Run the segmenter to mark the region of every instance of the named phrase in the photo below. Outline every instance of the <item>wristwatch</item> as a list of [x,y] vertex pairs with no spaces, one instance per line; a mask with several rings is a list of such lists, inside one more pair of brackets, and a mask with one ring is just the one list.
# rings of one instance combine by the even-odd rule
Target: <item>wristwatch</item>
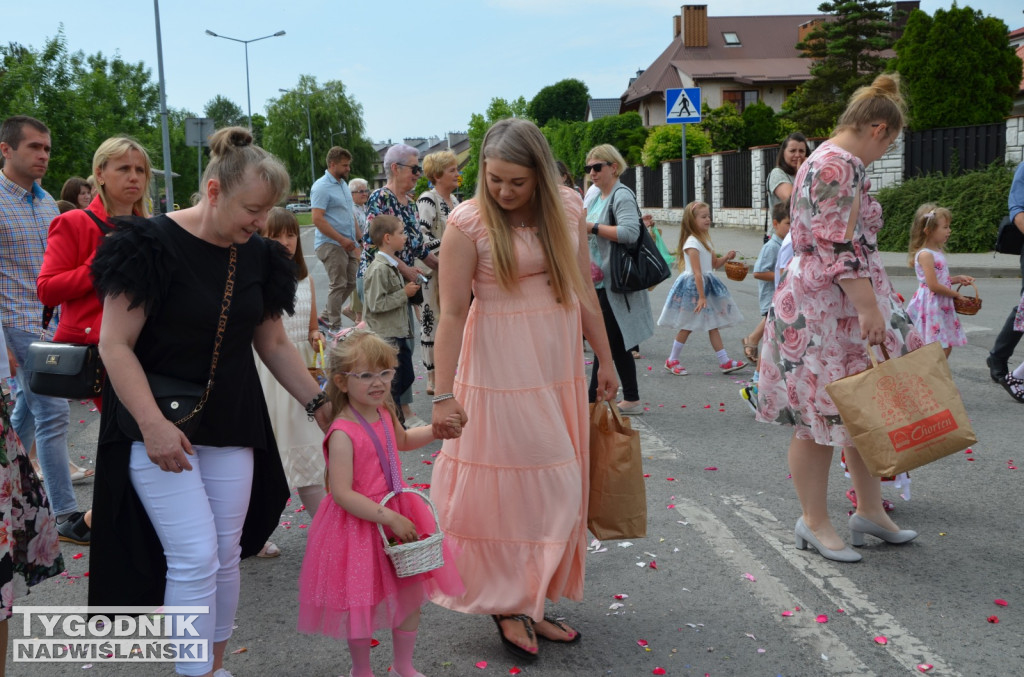
[[599,227],[599,223],[595,222],[592,225],[591,230],[592,234],[597,235]]

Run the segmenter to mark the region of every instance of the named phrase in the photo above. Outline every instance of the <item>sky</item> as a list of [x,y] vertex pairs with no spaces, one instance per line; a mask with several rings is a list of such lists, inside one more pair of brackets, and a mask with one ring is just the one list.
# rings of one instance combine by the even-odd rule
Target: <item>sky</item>
[[[434,3],[391,0],[352,2],[316,0],[247,0],[243,3],[220,0],[163,0],[159,7],[168,106],[202,115],[204,105],[219,93],[247,110],[245,45],[206,35],[206,30],[245,41],[283,31],[287,34],[248,44],[252,113],[263,112],[268,101],[296,84],[301,74],[313,75],[319,81],[342,80],[350,97],[362,106],[367,134],[373,142],[435,136],[466,130],[472,113],[484,113],[492,97],[531,99],[541,88],[569,77],[583,80],[594,98],[617,98],[625,91],[630,77],[653,61],[672,40],[672,15],[680,13],[681,0],[440,0]],[[45,0],[40,4],[11,0],[4,6],[0,44],[13,42],[39,49],[63,27],[69,50],[120,56],[128,62],[145,62],[155,83],[158,77],[154,3],[143,0],[109,0],[92,4],[66,0]],[[788,14],[815,14],[820,0],[790,0],[784,4],[753,0],[707,2],[709,16],[757,15],[784,7]],[[1024,26],[1021,0],[961,0],[960,6],[970,6],[1003,20],[1011,30]],[[929,13],[951,6],[952,1],[922,0],[920,8]]]

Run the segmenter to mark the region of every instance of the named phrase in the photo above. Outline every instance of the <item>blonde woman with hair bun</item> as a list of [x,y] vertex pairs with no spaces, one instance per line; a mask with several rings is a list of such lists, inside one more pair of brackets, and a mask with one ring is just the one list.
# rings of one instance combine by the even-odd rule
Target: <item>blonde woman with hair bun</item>
[[891,356],[898,356],[923,345],[922,337],[911,324],[888,279],[877,248],[877,234],[883,224],[881,206],[871,194],[866,167],[883,156],[899,138],[905,123],[905,108],[896,74],[884,74],[853,94],[831,138],[816,149],[796,173],[791,200],[791,231],[794,255],[775,293],[764,336],[757,407],[757,420],[794,426],[788,457],[793,483],[803,511],[793,532],[799,550],[811,545],[824,558],[842,562],[857,562],[863,557],[848,547],[830,522],[827,506],[827,488],[834,447],[842,447],[857,496],[857,510],[849,519],[852,545],[863,546],[865,533],[894,545],[914,540],[918,533],[900,529],[883,510],[880,479],[870,475],[825,388],[828,383],[863,370],[869,365],[865,344],[884,344]]

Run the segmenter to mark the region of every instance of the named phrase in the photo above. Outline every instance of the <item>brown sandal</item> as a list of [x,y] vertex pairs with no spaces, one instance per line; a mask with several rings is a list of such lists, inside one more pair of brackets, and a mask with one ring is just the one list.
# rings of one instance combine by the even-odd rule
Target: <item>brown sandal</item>
[[537,659],[537,648],[532,651],[510,640],[504,633],[501,623],[504,620],[514,620],[522,623],[530,639],[536,642],[536,636],[533,626],[532,619],[526,615],[521,614],[517,615],[491,615],[498,628],[500,640],[508,652],[514,656],[526,661],[532,661]]
[[756,366],[757,366],[759,361],[758,348],[758,343],[748,343],[748,337],[744,337],[741,341],[743,349],[743,353],[747,360]]

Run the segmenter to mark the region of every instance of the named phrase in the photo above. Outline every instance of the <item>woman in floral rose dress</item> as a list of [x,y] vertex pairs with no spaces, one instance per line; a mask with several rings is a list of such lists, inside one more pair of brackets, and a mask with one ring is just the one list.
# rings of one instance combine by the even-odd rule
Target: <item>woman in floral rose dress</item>
[[882,157],[904,128],[904,107],[897,75],[883,75],[853,95],[830,140],[819,146],[799,170],[794,184],[791,231],[795,255],[777,289],[766,327],[759,388],[757,419],[795,426],[789,453],[790,471],[803,512],[794,529],[798,549],[811,545],[825,558],[852,563],[862,557],[847,546],[832,526],[827,510],[827,484],[835,445],[843,448],[858,500],[857,512],[849,519],[853,545],[862,545],[865,532],[890,543],[905,543],[916,537],[916,532],[899,529],[883,511],[880,482],[869,474],[825,388],[828,383],[866,369],[869,362],[865,344],[884,344],[893,358],[924,344],[910,323],[889,282],[876,246],[876,236],[883,224],[881,207],[871,194],[865,166]]
[[[0,676],[4,675],[8,640],[7,619],[11,617],[14,600],[28,593],[29,587],[61,573],[65,568],[59,544],[55,520],[41,481],[35,473],[24,448],[10,423],[7,401],[0,396]],[[0,329],[0,381],[12,375],[2,329]]]

